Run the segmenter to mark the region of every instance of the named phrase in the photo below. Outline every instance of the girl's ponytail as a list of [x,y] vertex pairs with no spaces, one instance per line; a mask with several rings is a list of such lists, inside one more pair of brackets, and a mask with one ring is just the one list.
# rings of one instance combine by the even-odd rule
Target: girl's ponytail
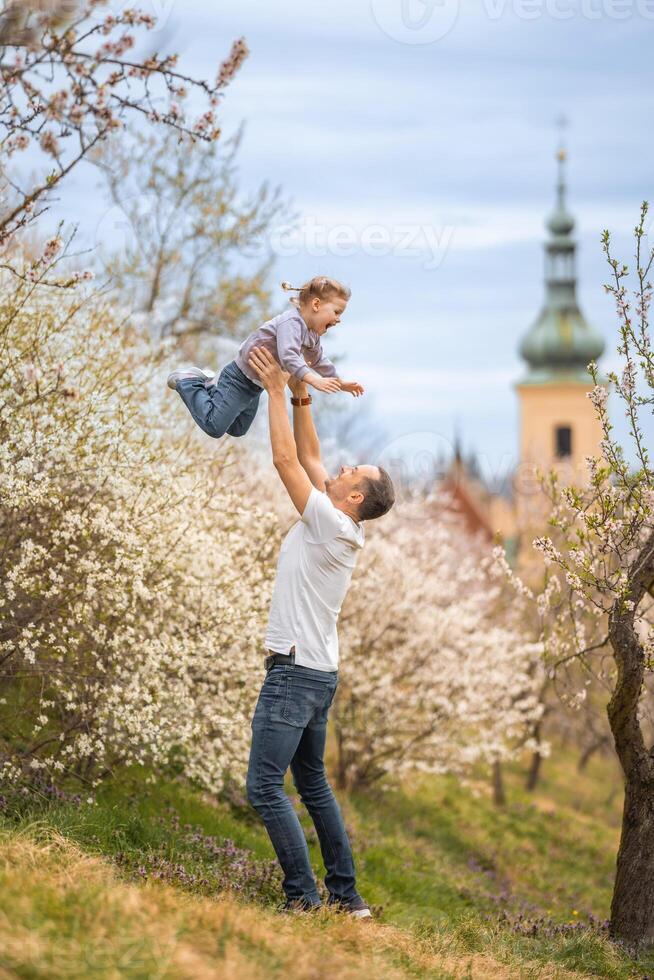
[[[296,291],[301,294],[302,287],[293,287],[288,281],[282,281],[281,284],[281,288],[285,291]],[[300,303],[299,297],[291,297],[289,300],[290,303],[296,307],[299,307]]]
[[336,295],[347,301],[351,295],[351,290],[336,280],[325,277],[315,277],[300,287],[294,287],[287,281],[280,282],[281,288],[285,291],[298,292],[298,297],[293,297],[289,300],[295,307],[308,301],[315,297],[325,301],[332,296]]

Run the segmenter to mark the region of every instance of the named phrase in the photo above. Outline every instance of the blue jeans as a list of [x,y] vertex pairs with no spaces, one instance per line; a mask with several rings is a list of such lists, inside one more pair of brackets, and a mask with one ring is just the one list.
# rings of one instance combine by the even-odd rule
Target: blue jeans
[[205,382],[199,378],[186,379],[177,383],[176,389],[195,421],[210,437],[219,438],[226,433],[235,437],[243,436],[249,429],[256,415],[259,405],[259,399],[263,389],[248,378],[233,360],[224,367],[219,376],[217,384],[206,387]]
[[282,886],[288,901],[298,900],[304,905],[319,905],[321,901],[310,862],[308,847],[299,819],[284,789],[284,776],[290,764],[295,785],[316,829],[326,870],[325,884],[331,898],[346,900],[356,897],[354,860],[340,810],[326,777],[324,754],[328,711],[336,691],[339,674],[291,664],[271,666],[268,671],[262,687],[251,724],[252,738],[246,787],[248,799],[263,820],[284,874]]

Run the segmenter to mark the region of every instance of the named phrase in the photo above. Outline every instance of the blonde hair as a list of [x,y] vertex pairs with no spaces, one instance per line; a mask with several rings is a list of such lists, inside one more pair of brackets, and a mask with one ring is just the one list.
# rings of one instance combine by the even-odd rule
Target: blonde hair
[[296,306],[303,305],[315,297],[325,301],[336,295],[346,301],[350,300],[351,290],[336,280],[326,277],[314,277],[300,287],[294,287],[289,283],[285,281],[281,283],[281,288],[286,291],[297,291],[299,295],[290,299],[291,303]]

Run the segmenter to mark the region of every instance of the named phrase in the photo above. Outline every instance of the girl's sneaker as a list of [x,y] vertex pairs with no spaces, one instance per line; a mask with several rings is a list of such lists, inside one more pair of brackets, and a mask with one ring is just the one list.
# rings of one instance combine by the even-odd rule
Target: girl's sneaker
[[356,918],[372,918],[372,913],[368,905],[361,896],[357,895],[352,898],[345,900],[336,898],[331,895],[327,903],[328,907],[345,912]]
[[199,368],[194,366],[184,370],[178,370],[173,372],[168,376],[167,385],[171,389],[175,390],[179,381],[181,380],[197,378],[202,380],[207,384],[213,383],[215,376],[213,372]]

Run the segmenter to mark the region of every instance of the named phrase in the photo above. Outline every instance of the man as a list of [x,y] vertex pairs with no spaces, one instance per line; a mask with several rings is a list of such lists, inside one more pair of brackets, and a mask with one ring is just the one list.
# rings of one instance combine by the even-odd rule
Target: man
[[371,916],[370,908],[356,890],[353,856],[339,807],[326,777],[324,762],[327,716],[338,685],[338,649],[337,620],[364,537],[363,522],[384,515],[394,503],[393,485],[386,471],[374,465],[342,466],[337,477],[329,479],[321,461],[320,447],[312,418],[307,386],[291,377],[289,382],[293,395],[293,432],[287,414],[285,388],[289,378],[266,349],[254,348],[248,360],[269,395],[269,422],[273,463],[301,519],[289,531],[281,547],[265,643],[270,653],[265,662],[267,672],[252,721],[252,739],[247,780],[247,798],[263,819],[284,874],[285,910],[312,910],[321,904],[302,827],[283,787],[285,773],[290,765],[295,786],[315,825],[327,874],[325,880],[330,905],[362,918]]

